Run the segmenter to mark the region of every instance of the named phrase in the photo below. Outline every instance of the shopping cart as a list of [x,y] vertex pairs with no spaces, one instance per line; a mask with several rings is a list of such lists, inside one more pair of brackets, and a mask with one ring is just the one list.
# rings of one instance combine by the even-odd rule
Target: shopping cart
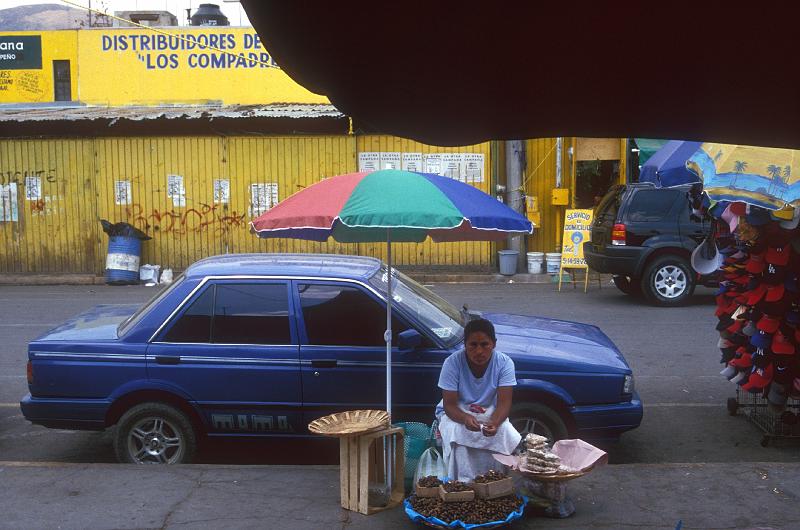
[[727,408],[730,415],[735,416],[741,410],[746,417],[754,424],[761,429],[764,434],[760,443],[762,447],[766,447],[772,438],[800,438],[800,401],[790,398],[783,410],[777,411],[773,409],[762,393],[750,393],[738,387],[736,397],[728,398]]

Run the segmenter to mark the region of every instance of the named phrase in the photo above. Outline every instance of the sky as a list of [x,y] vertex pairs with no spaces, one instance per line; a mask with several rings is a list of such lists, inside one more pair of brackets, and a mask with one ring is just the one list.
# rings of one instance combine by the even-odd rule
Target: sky
[[[92,9],[107,10],[111,15],[115,11],[148,10],[169,11],[178,18],[179,25],[186,25],[186,9],[191,8],[192,14],[201,3],[216,3],[227,17],[232,26],[247,26],[251,25],[244,10],[238,2],[206,0],[90,0],[69,0],[73,3],[87,7],[91,4]],[[10,8],[24,5],[43,4],[60,4],[71,7],[75,6],[55,0],[0,0],[0,8]]]

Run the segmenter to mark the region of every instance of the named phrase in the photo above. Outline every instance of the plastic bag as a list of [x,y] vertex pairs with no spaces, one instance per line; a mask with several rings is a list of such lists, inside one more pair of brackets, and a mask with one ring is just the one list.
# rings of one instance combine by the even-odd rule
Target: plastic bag
[[143,240],[150,240],[152,238],[140,230],[128,223],[120,222],[113,224],[106,220],[102,219],[100,221],[104,232],[110,236],[120,236],[131,237]]
[[446,467],[442,456],[435,447],[430,447],[424,451],[420,457],[414,477],[414,485],[418,484],[418,479],[433,475],[440,479],[446,478]]

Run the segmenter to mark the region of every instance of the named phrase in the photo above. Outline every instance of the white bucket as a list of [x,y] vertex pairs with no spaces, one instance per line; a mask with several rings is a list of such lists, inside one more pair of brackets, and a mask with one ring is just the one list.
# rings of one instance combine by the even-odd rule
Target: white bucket
[[550,274],[558,274],[560,267],[561,257],[561,253],[545,253],[546,265],[546,272]]
[[540,274],[542,271],[542,265],[544,257],[544,252],[527,252],[527,263],[528,273],[533,274]]

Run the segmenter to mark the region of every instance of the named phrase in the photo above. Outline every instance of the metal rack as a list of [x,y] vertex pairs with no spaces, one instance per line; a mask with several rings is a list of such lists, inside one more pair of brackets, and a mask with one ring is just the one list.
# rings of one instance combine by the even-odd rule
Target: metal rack
[[[779,412],[773,411],[763,393],[752,393],[742,390],[737,386],[736,397],[728,398],[727,408],[730,415],[735,416],[741,410],[746,417],[754,424],[761,429],[764,434],[760,443],[762,447],[766,447],[772,438],[800,438],[800,401],[793,399],[788,400],[784,409]],[[794,414],[794,420],[789,422],[792,418]]]

